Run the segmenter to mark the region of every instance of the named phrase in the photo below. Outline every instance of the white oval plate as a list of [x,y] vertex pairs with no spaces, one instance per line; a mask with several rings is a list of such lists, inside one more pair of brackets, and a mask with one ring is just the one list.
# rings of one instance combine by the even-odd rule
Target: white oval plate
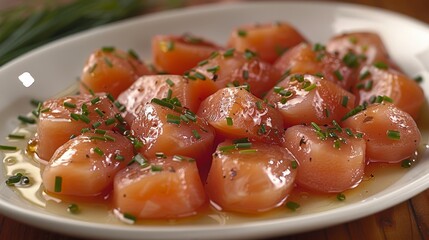
[[[221,44],[225,43],[231,30],[237,25],[258,22],[287,21],[294,25],[312,42],[324,42],[334,34],[346,31],[359,30],[371,30],[379,33],[384,40],[394,60],[412,76],[419,74],[427,79],[421,84],[425,90],[429,90],[429,26],[404,16],[373,8],[346,4],[311,2],[261,2],[254,3],[211,5],[153,14],[95,29],[66,38],[44,46],[21,57],[0,68],[0,80],[2,85],[0,89],[1,137],[5,136],[17,126],[16,115],[31,111],[28,103],[30,98],[45,99],[58,93],[72,84],[79,75],[85,60],[93,50],[102,46],[114,46],[124,49],[135,48],[144,59],[150,59],[150,39],[154,34],[163,33],[181,34],[185,32],[189,32],[206,37]],[[184,239],[241,238],[245,239],[289,234],[312,230],[356,219],[382,210],[408,199],[429,187],[429,156],[426,151],[423,159],[398,180],[383,190],[359,201],[329,210],[280,218],[223,225],[147,226],[114,225],[80,221],[56,215],[25,201],[3,183],[0,188],[0,210],[2,214],[38,227],[67,234],[106,239],[152,239],[179,238]],[[24,87],[17,77],[24,72],[29,72],[35,80],[31,87]],[[4,170],[1,171],[0,182],[5,182]],[[427,134],[422,142],[428,143]],[[6,140],[0,140],[2,145]]]

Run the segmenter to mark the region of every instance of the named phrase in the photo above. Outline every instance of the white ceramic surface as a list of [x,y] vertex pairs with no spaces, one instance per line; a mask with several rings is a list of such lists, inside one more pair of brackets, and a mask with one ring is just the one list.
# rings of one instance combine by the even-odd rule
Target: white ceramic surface
[[[17,126],[16,115],[31,111],[28,103],[31,98],[45,99],[58,93],[74,83],[80,72],[85,60],[91,51],[102,46],[114,46],[125,49],[134,48],[143,58],[150,59],[150,37],[158,33],[182,33],[189,32],[206,37],[221,44],[225,43],[231,30],[237,25],[256,22],[287,21],[294,25],[309,39],[314,42],[324,42],[335,33],[356,30],[370,30],[378,32],[385,42],[394,60],[409,74],[413,76],[419,74],[426,79],[422,84],[428,99],[429,81],[429,27],[408,17],[377,9],[346,4],[299,1],[295,2],[269,2],[217,5],[210,5],[160,13],[145,16],[95,29],[54,42],[29,53],[7,64],[0,68],[0,115],[0,145],[5,143],[4,137]],[[397,181],[383,190],[360,201],[330,210],[277,219],[270,219],[226,225],[145,226],[113,225],[79,221],[56,215],[25,201],[4,184],[0,184],[0,213],[38,227],[67,234],[104,239],[137,239],[178,238],[187,239],[240,238],[245,239],[283,235],[312,230],[344,222],[368,215],[395,205],[415,195],[429,187],[429,154],[426,152],[422,160]],[[36,82],[28,89],[17,79],[22,72],[30,72]],[[0,174],[0,182],[5,182],[4,169]],[[422,141],[429,142],[426,136]]]

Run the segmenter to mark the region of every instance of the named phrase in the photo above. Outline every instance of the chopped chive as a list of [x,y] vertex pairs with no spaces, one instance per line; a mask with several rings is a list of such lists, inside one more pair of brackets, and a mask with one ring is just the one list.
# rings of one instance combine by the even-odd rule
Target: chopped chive
[[258,110],[262,110],[262,102],[260,101],[258,101],[255,103]]
[[167,93],[167,97],[165,98],[170,99],[171,99],[172,95],[172,90],[170,89],[168,89]]
[[231,117],[226,117],[226,121],[228,126],[232,126],[233,125],[233,121]]
[[112,52],[116,49],[115,48],[111,46],[104,46],[106,47],[102,47],[101,51],[102,49],[102,51],[107,53]]
[[95,64],[91,66],[88,70],[89,73],[93,73],[97,67],[97,64]]
[[167,114],[166,119],[167,117],[167,122],[175,124],[180,124],[180,119],[181,121],[180,117],[172,114]]
[[219,57],[219,52],[217,51],[214,52],[213,51],[209,57],[209,59],[213,59],[217,57],[218,55]]
[[106,141],[106,138],[102,136],[92,136],[91,135],[90,140],[95,140]]
[[166,158],[166,155],[162,152],[156,152],[155,155],[157,158]]
[[27,137],[23,134],[8,134],[8,138],[11,139],[24,139]]
[[160,165],[151,165],[151,171],[154,172],[158,172],[163,171],[163,167]]
[[63,105],[68,108],[76,108],[76,104],[68,102],[64,102]]
[[343,58],[342,60],[346,66],[351,67],[349,68],[354,68],[358,67],[359,63],[358,60],[358,56],[355,54],[351,52],[348,52]]
[[60,176],[55,176],[55,182],[54,191],[57,192],[61,192],[62,190],[62,177]]
[[235,145],[225,145],[227,146],[222,146],[217,149],[220,150],[218,151],[225,152],[236,149]]
[[291,78],[290,80],[292,81],[296,81],[295,80],[299,82],[303,82],[304,80],[304,76],[301,74],[294,74]]
[[182,161],[195,162],[195,159],[193,158],[180,155],[174,155],[172,159],[174,161]]
[[104,115],[103,111],[98,108],[96,108],[95,111],[100,117],[103,117]]
[[193,128],[192,133],[197,140],[201,138],[201,136],[198,132],[198,131],[194,129]]
[[102,135],[106,134],[106,130],[99,129],[95,129],[94,133],[95,132],[97,134],[101,134]]
[[387,133],[386,133],[389,138],[395,140],[399,140],[400,138],[400,132],[395,130],[388,130]]
[[133,223],[136,222],[137,218],[133,215],[128,213],[124,213],[123,216],[125,218],[133,222]]
[[129,55],[136,60],[139,60],[139,56],[138,55],[133,49],[129,49],[128,52]]
[[373,81],[371,80],[370,80],[366,82],[364,86],[364,88],[366,91],[370,91],[372,89],[373,85]]
[[108,126],[113,124],[117,121],[116,120],[115,118],[110,118],[106,120],[105,119],[105,123],[104,121],[105,125],[107,125]]
[[23,176],[22,173],[18,173],[12,176],[8,177],[9,178],[5,181],[6,185],[11,186],[15,185],[15,184],[20,182]]
[[292,160],[294,161],[291,161],[291,168],[293,169],[297,169],[298,167],[298,162],[296,160]]
[[322,51],[326,49],[327,48],[323,45],[319,43],[317,43],[313,46],[313,50],[316,51]]
[[341,105],[344,107],[348,107],[347,106],[349,100],[349,97],[347,96],[343,96],[341,101]]
[[162,106],[166,107],[170,109],[174,109],[174,105],[166,101],[160,100],[162,99],[154,98],[151,101],[151,102],[159,105]]
[[147,167],[149,163],[147,162],[149,161],[140,154],[138,154],[134,156],[132,160],[129,164],[129,165],[135,162],[136,162],[142,167]]
[[34,106],[34,107],[38,107],[40,105],[38,104],[43,104],[43,101],[42,101],[35,99],[31,99],[30,102],[30,104]]
[[134,147],[134,148],[138,149],[142,147],[143,146],[143,142],[138,140],[139,139],[134,138],[132,142],[132,143]]
[[324,74],[319,72],[315,74],[314,75],[320,78],[324,78]]
[[335,139],[334,142],[333,146],[335,147],[333,148],[339,149],[341,145],[341,143],[340,139]]
[[101,156],[105,155],[104,154],[104,152],[98,147],[96,147],[93,149],[95,153]]
[[258,135],[262,135],[266,133],[266,128],[265,124],[261,124],[258,129]]
[[311,125],[315,130],[321,132],[319,131],[323,131],[322,130],[317,123],[313,122],[311,122]]
[[248,70],[243,70],[242,73],[242,77],[244,80],[248,80],[249,76],[249,74]]
[[316,61],[320,62],[326,55],[323,51],[322,53],[318,53],[316,57]]
[[376,68],[384,70],[388,69],[388,65],[386,63],[379,61],[380,62],[376,62],[373,64]]
[[187,111],[184,115],[189,119],[194,122],[198,121],[197,120],[197,119],[194,113],[190,112],[191,111]]
[[353,133],[351,129],[350,128],[346,128],[345,131],[348,136],[353,136]]
[[88,114],[89,116],[89,112],[87,104],[83,103],[85,104],[82,104],[81,108],[82,112],[82,114],[87,116]]
[[324,111],[326,117],[328,118],[330,115],[329,109],[325,108]]
[[12,151],[17,150],[19,149],[15,146],[1,145],[0,146],[0,150],[7,150]]
[[112,96],[109,92],[108,94],[107,92],[106,97],[113,103],[115,100],[113,96],[113,94]]
[[257,149],[246,149],[242,150],[239,150],[238,153],[241,154],[250,154],[258,152],[257,151]]
[[93,122],[92,127],[95,129],[101,126],[101,122],[98,122],[98,121],[94,123]]
[[98,95],[97,97],[91,100],[91,104],[94,105],[100,101],[100,97]]
[[119,154],[116,154],[115,156],[115,160],[119,161],[123,161],[125,158],[125,157]]
[[257,56],[258,55],[254,52],[248,49],[245,49],[244,56],[247,60],[249,60]]
[[223,55],[223,57],[228,58],[226,57],[230,57],[234,55],[235,49],[233,48],[226,50]]
[[292,201],[288,201],[286,204],[286,207],[293,211],[295,211],[301,206],[297,203]]
[[238,36],[243,37],[247,36],[247,31],[241,29],[237,30],[237,32]]
[[207,72],[210,72],[214,74],[219,71],[220,67],[217,65],[206,69]]
[[78,115],[79,119],[84,122],[88,124],[90,123],[90,119],[88,118],[89,117],[83,114],[80,115]]
[[104,136],[107,141],[115,142],[116,139],[113,137],[109,135],[106,135]]
[[235,144],[235,148],[240,149],[245,148],[249,148],[253,145],[252,144],[251,142],[240,142]]
[[82,130],[81,128],[81,133],[85,133],[90,131],[90,129],[88,128],[83,128]]
[[112,68],[113,66],[112,62],[106,57],[104,57],[104,61],[108,67]]
[[79,213],[79,207],[78,205],[73,203],[74,204],[71,204],[68,206],[67,211],[70,213],[75,214]]
[[342,121],[346,120],[346,119],[355,115],[365,109],[364,108],[362,105],[358,105],[358,106],[351,110],[347,113],[345,114],[341,120]]
[[245,137],[246,138],[241,138],[233,140],[234,145],[235,144],[242,143],[249,143],[249,138]]
[[174,42],[172,41],[168,41],[164,44],[166,44],[166,48],[167,52],[169,52],[173,50],[174,50]]
[[50,111],[50,108],[43,108],[45,109],[41,109],[40,112],[41,113],[47,112]]
[[209,61],[207,59],[205,60],[201,61],[196,65],[200,66],[203,66],[207,64],[208,64]]
[[195,72],[194,75],[195,77],[202,80],[206,80],[206,78],[203,74],[199,72]]
[[20,119],[21,123],[26,124],[35,124],[36,122],[37,121],[33,118],[25,116],[19,115],[18,118],[19,121]]
[[419,76],[414,77],[414,80],[418,83],[424,82],[423,81],[423,77],[419,75]]
[[336,196],[337,200],[342,201],[346,200],[346,196],[342,193],[338,193]]
[[410,159],[406,159],[402,161],[401,162],[401,167],[404,168],[410,168],[412,165],[412,160]]
[[339,70],[335,70],[334,73],[334,74],[338,80],[342,81],[344,78],[340,71]]
[[304,90],[306,91],[310,91],[316,88],[316,84],[314,83],[310,85],[305,87]]
[[362,80],[368,77],[369,75],[370,77],[370,73],[367,69],[366,71],[361,74],[360,73],[359,80]]
[[170,87],[173,87],[175,85],[173,81],[169,78],[168,79],[167,77],[166,82]]

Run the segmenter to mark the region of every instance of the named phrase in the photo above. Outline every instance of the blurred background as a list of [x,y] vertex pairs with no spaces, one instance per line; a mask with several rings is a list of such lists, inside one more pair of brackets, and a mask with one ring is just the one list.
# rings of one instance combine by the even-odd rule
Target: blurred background
[[[135,16],[153,12],[204,4],[217,3],[239,2],[245,0],[0,0],[0,66],[22,54],[32,49],[51,41],[68,35],[73,33],[108,23]],[[387,9],[410,16],[424,22],[429,23],[429,0],[337,0],[325,0],[323,1],[354,3]]]

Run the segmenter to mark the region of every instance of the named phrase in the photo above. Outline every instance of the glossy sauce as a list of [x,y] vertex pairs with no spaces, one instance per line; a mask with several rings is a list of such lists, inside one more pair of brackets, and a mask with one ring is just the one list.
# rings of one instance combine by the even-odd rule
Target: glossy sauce
[[[390,186],[400,179],[409,170],[398,164],[378,164],[372,163],[365,168],[365,176],[359,186],[353,189],[342,192],[346,197],[346,201],[339,201],[336,194],[322,194],[310,192],[296,186],[286,201],[298,202],[300,206],[296,211],[292,211],[286,207],[280,207],[274,210],[258,215],[252,215],[240,214],[218,211],[207,204],[200,210],[198,215],[182,219],[164,220],[138,220],[136,225],[159,225],[163,226],[174,225],[205,225],[209,224],[219,225],[275,219],[316,213],[349,205],[367,199]],[[41,165],[34,153],[36,144],[30,140],[34,135],[36,130],[36,125],[30,125],[23,127],[19,127],[12,133],[27,135],[25,140],[9,140],[9,145],[16,146],[21,150],[13,151],[4,151],[3,164],[5,175],[10,176],[20,172],[30,178],[30,184],[26,186],[10,187],[27,201],[57,215],[84,221],[113,224],[126,224],[119,220],[112,208],[112,200],[108,192],[96,199],[71,198],[58,197],[44,193],[40,172]],[[429,122],[429,107],[427,101],[422,110],[422,114],[417,124],[422,134],[422,143],[418,149],[419,155],[426,155],[429,150],[429,126],[423,123]],[[79,205],[79,211],[76,215],[68,212],[68,206],[73,203]],[[412,167],[418,167],[415,162]],[[419,161],[418,156],[414,161]]]

